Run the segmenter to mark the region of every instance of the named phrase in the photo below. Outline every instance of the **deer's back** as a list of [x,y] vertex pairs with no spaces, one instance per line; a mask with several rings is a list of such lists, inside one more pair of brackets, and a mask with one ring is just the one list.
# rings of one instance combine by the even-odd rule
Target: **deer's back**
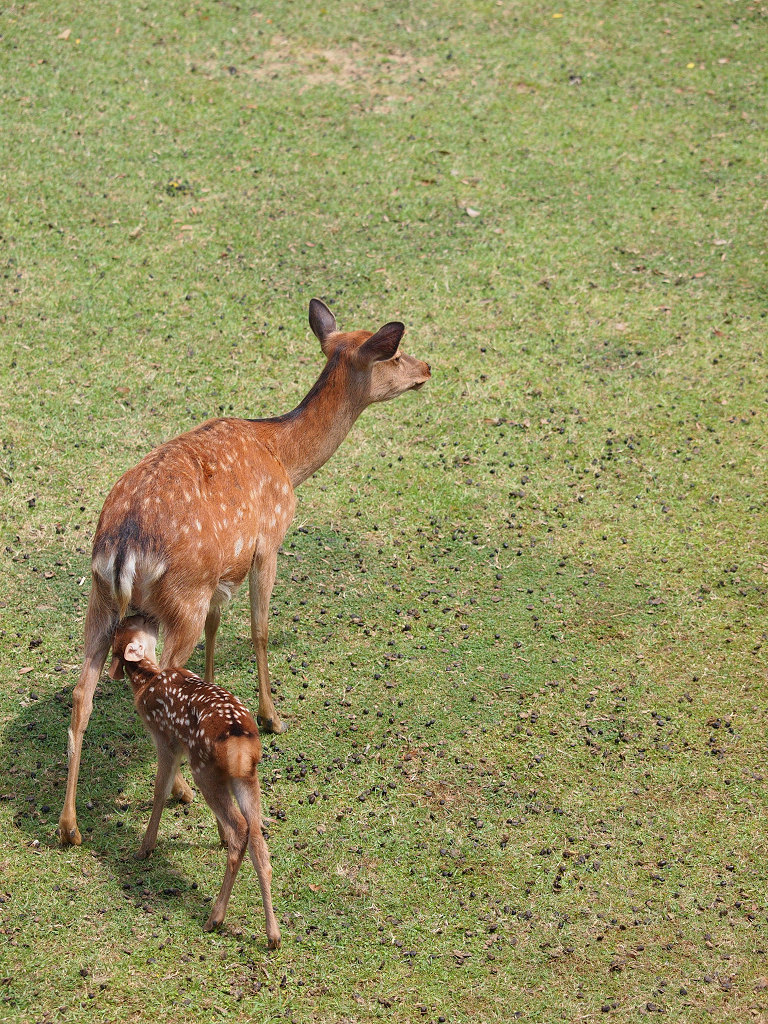
[[139,588],[144,578],[151,585],[170,572],[214,589],[222,579],[236,587],[243,580],[258,550],[268,548],[277,536],[281,541],[293,516],[296,500],[286,470],[270,450],[268,439],[258,422],[225,418],[212,420],[157,447],[118,480],[107,497],[98,524],[93,547],[93,571],[110,582],[129,569],[133,571]]

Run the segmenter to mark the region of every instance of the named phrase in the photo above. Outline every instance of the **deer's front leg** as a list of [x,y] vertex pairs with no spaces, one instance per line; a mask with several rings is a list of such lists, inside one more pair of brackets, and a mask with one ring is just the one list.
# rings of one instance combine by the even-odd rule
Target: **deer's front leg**
[[259,707],[257,720],[260,727],[266,731],[277,734],[283,733],[287,728],[277,714],[272,697],[267,655],[269,605],[276,574],[277,550],[273,549],[263,556],[257,555],[250,572],[249,581],[249,590],[251,614],[251,631],[253,644],[256,655],[259,689]]

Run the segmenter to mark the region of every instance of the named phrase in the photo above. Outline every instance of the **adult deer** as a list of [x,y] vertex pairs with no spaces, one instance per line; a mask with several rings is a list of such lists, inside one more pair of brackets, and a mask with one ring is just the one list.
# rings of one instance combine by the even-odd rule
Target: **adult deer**
[[[131,608],[158,622],[165,638],[159,667],[184,666],[201,634],[205,633],[205,680],[212,683],[215,640],[223,606],[248,575],[252,639],[257,661],[259,692],[258,725],[277,734],[285,729],[273,705],[267,660],[268,610],[276,573],[277,553],[294,515],[294,489],[330,459],[366,406],[420,388],[430,377],[430,365],[398,350],[405,326],[398,322],[388,323],[376,331],[339,332],[333,315],[322,301],[311,299],[308,320],[327,360],[315,384],[295,410],[276,418],[253,420],[226,417],[212,420],[161,445],[120,478],[107,497],[95,533],[92,558],[92,586],[86,615],[84,664],[74,691],[68,746],[68,774],[65,801],[59,823],[60,842],[80,845],[75,803],[83,736],[92,710],[94,692],[105,662],[115,627]],[[176,775],[172,792],[187,802],[193,794],[180,774]]]

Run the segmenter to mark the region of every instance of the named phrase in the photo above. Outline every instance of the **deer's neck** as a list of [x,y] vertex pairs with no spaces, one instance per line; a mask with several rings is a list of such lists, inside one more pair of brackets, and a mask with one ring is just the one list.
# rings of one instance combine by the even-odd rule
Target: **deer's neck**
[[352,385],[348,375],[335,365],[332,357],[316,383],[305,398],[292,412],[272,420],[262,421],[270,426],[270,444],[291,478],[293,486],[297,486],[314,474],[336,451],[367,404]]

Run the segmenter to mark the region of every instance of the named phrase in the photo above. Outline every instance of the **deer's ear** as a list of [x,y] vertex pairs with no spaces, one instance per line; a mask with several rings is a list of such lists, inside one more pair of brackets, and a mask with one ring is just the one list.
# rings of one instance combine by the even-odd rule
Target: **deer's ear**
[[145,648],[143,642],[137,639],[136,639],[129,642],[125,649],[123,657],[125,661],[135,662],[139,662],[145,657]]
[[381,328],[358,349],[357,358],[363,365],[392,358],[396,353],[405,330],[404,324],[400,322],[391,322]]
[[119,657],[115,655],[112,660],[108,673],[109,677],[114,680],[120,680],[123,676],[123,666]]
[[309,323],[313,332],[321,343],[321,347],[325,352],[325,347],[324,343],[329,336],[337,331],[337,327],[335,318],[329,309],[321,300],[314,298],[310,300],[309,309]]

